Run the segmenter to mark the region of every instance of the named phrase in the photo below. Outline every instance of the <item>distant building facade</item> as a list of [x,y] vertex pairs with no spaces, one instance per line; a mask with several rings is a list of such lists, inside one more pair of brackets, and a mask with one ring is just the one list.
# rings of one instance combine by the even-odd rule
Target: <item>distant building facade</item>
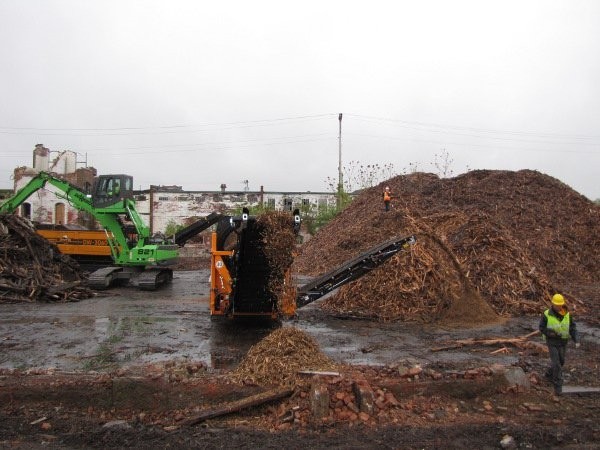
[[[258,208],[286,211],[292,211],[297,208],[305,214],[316,215],[321,209],[336,207],[336,195],[331,192],[288,192],[264,191],[263,187],[258,191],[228,191],[223,183],[218,191],[186,191],[180,186],[157,186],[151,185],[150,189],[135,191],[136,208],[153,233],[165,232],[169,224],[184,225],[213,212],[227,213],[238,212],[245,206],[251,210]],[[77,153],[70,151],[57,152],[56,158],[50,159],[51,151],[38,143],[33,152],[33,167],[19,167],[14,170],[14,186],[15,192],[24,186],[40,171],[50,172],[76,186],[84,192],[91,192],[97,171],[92,167],[77,168]],[[57,191],[52,185],[46,185],[45,189],[38,191],[22,204],[18,214],[40,223],[60,225],[78,225],[88,228],[99,228],[96,222],[87,214],[76,209],[65,200],[56,195]]]
[[229,192],[224,189],[217,191],[184,191],[180,186],[174,187],[151,186],[149,190],[135,192],[136,206],[137,210],[145,219],[150,228],[152,233],[164,232],[169,223],[180,224],[187,224],[195,218],[205,217],[213,212],[228,213],[240,211],[244,206],[251,210],[260,208],[291,212],[297,208],[305,214],[314,215],[321,209],[335,207],[336,203],[336,195],[328,192],[275,192],[262,190],[258,191],[233,191]]

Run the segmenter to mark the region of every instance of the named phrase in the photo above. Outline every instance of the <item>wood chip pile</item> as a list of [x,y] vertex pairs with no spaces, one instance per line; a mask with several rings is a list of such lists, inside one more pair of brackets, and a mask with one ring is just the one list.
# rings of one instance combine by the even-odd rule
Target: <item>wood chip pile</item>
[[36,233],[29,221],[18,216],[10,214],[1,214],[0,219],[0,302],[65,301],[75,301],[93,296],[93,291],[79,285],[84,277],[77,263],[69,257],[61,254],[57,247]]
[[263,242],[263,250],[268,263],[270,272],[267,288],[269,292],[273,294],[274,298],[281,300],[283,298],[284,290],[292,287],[291,284],[286,284],[286,275],[293,263],[296,246],[296,236],[293,230],[293,219],[290,214],[279,211],[269,211],[257,217],[257,222],[261,230],[261,238]]
[[294,384],[297,379],[297,372],[303,370],[326,371],[337,370],[337,366],[321,352],[318,345],[311,336],[294,327],[280,327],[252,347],[237,368],[230,376],[233,381],[261,385],[283,385]]
[[[401,253],[357,281],[340,289],[338,294],[324,301],[322,307],[333,313],[393,320],[435,321],[441,318],[462,299],[481,296],[481,319],[488,315],[484,310],[488,304],[498,314],[504,316],[537,313],[546,305],[552,293],[560,289],[580,311],[586,310],[581,301],[564,290],[569,284],[597,281],[600,273],[600,208],[556,179],[535,171],[485,171],[470,172],[454,178],[442,179],[432,174],[415,174],[399,176],[366,191],[356,198],[345,211],[324,227],[303,246],[294,266],[296,272],[317,276],[332,269],[392,236],[416,235],[418,241],[409,252]],[[381,192],[384,186],[389,186],[393,192],[392,211],[384,213]]]

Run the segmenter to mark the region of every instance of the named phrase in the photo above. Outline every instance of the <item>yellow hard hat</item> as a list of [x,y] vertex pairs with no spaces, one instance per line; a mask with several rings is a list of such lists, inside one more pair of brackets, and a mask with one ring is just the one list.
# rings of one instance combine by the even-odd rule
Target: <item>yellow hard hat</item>
[[563,296],[562,295],[557,293],[558,294],[554,294],[552,298],[552,304],[558,306],[562,306],[565,304],[565,300]]

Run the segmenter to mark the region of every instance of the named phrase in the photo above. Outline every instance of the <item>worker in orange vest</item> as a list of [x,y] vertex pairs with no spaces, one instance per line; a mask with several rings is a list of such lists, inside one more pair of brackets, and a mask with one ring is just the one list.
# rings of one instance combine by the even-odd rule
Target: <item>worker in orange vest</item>
[[383,198],[385,209],[386,212],[390,210],[391,198],[392,200],[392,195],[389,187],[385,187],[385,189],[383,193]]

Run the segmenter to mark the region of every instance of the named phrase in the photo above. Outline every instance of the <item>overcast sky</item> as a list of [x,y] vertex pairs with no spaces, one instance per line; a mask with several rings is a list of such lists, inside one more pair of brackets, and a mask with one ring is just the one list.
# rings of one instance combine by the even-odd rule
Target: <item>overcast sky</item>
[[40,142],[53,151],[74,150],[100,173],[127,173],[133,175],[136,187],[146,189],[151,184],[177,184],[188,190],[218,190],[222,182],[231,190],[242,190],[246,179],[251,190],[290,191],[326,191],[326,177],[338,177],[338,113],[342,112],[342,150],[344,165],[356,160],[363,164],[392,164],[399,174],[413,168],[434,173],[436,156],[447,152],[454,176],[472,169],[535,169],[556,177],[593,200],[600,197],[600,1],[481,1],[226,1],[112,1],[0,0],[0,188],[11,188],[13,168],[32,165],[32,149]]

